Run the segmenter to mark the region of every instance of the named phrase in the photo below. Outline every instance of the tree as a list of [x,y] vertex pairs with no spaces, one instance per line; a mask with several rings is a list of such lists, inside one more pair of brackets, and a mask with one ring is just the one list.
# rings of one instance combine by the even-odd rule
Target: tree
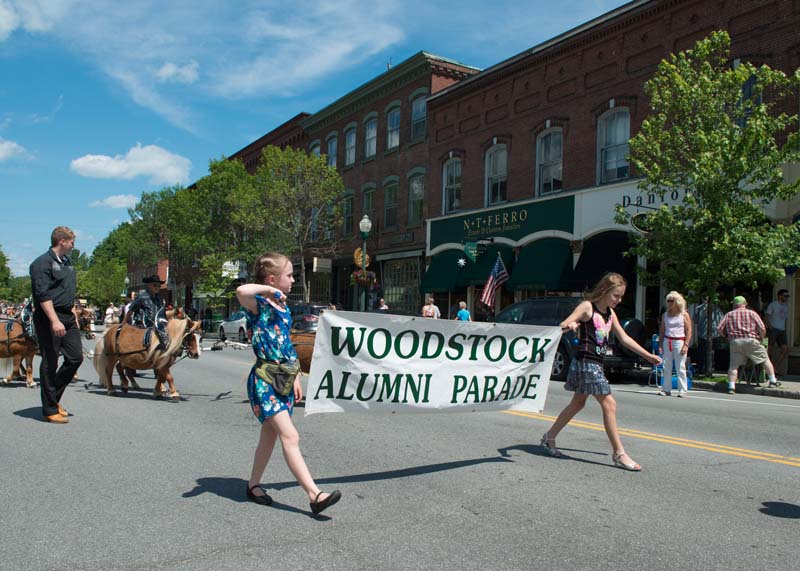
[[341,205],[344,195],[344,186],[337,169],[328,166],[325,158],[289,147],[282,149],[268,145],[264,150],[251,187],[243,188],[233,192],[234,210],[231,217],[247,234],[268,242],[271,249],[283,252],[300,260],[301,286],[304,300],[309,301],[305,265],[306,256],[332,256],[336,251],[336,243],[333,239],[335,230],[341,223]]
[[213,308],[218,308],[225,305],[225,301],[233,296],[235,292],[230,287],[234,276],[231,276],[230,272],[225,271],[225,264],[231,262],[225,254],[215,253],[211,253],[203,257],[200,263],[199,280],[197,281],[196,288],[198,292],[206,295],[207,305]]
[[[648,232],[636,238],[632,252],[660,264],[657,275],[641,273],[648,282],[660,281],[668,287],[708,295],[713,302],[719,285],[740,283],[755,287],[758,282],[774,282],[783,275],[783,267],[799,263],[800,233],[797,226],[769,222],[763,207],[777,199],[788,200],[798,193],[800,181],[785,181],[782,166],[800,160],[800,137],[797,132],[798,116],[781,112],[800,83],[800,71],[791,76],[765,66],[757,67],[749,63],[730,65],[730,38],[726,32],[715,32],[685,52],[674,54],[662,62],[653,78],[644,86],[653,110],[630,143],[630,160],[643,177],[638,189],[664,197],[668,193],[685,194],[682,202],[645,214]],[[630,213],[617,206],[617,222],[626,223]],[[712,302],[708,304],[708,340],[713,338],[710,330]],[[713,363],[710,342],[706,362]]]
[[126,222],[118,226],[107,235],[95,248],[90,258],[74,249],[72,258],[77,270],[77,277],[78,293],[88,298],[91,303],[103,306],[110,302],[118,303],[125,286],[124,281],[127,271],[127,264],[130,254],[135,250],[131,236],[132,225]]
[[0,298],[6,299],[6,298],[10,297],[10,292],[9,283],[11,279],[11,272],[8,263],[8,259],[0,246]]
[[25,298],[30,299],[32,296],[32,290],[30,277],[27,275],[22,276],[18,276],[10,278],[8,286],[9,292],[7,299],[17,302],[22,302]]

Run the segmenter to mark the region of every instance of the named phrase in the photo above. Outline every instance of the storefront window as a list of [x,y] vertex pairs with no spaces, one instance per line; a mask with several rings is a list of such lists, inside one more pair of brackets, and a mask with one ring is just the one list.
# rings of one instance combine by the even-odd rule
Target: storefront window
[[422,307],[420,289],[420,261],[418,257],[395,260],[390,260],[383,262],[383,297],[390,309],[408,312],[417,315]]

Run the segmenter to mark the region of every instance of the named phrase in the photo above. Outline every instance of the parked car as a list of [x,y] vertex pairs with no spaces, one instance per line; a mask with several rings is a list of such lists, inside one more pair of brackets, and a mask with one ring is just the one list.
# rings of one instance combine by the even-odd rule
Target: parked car
[[311,302],[309,303],[293,303],[288,305],[292,316],[292,329],[299,331],[316,331],[319,326],[319,316],[328,308],[328,304]]
[[[583,299],[579,297],[544,297],[525,300],[513,304],[502,311],[493,321],[500,323],[515,323],[531,325],[557,325],[567,317]],[[626,373],[641,368],[641,360],[639,356],[621,345],[612,332],[609,338],[608,352],[604,360],[604,369],[609,378],[614,375]],[[574,333],[570,332],[562,335],[553,364],[551,379],[561,381],[566,379],[569,365],[576,351],[575,344],[576,338]],[[615,311],[625,332],[640,345],[646,348],[645,329],[643,323],[633,317],[629,309],[620,304]]]
[[219,337],[221,340],[230,339],[235,340],[241,343],[249,343],[252,333],[248,327],[244,311],[240,310],[223,319],[220,323],[218,329]]

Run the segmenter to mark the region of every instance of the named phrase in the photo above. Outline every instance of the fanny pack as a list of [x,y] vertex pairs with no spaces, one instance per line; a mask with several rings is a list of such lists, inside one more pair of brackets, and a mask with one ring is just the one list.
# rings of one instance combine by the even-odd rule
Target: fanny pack
[[287,363],[275,363],[257,359],[254,369],[257,376],[264,381],[272,385],[276,393],[282,396],[288,396],[292,390],[295,378],[300,371],[300,367],[298,363],[289,364]]

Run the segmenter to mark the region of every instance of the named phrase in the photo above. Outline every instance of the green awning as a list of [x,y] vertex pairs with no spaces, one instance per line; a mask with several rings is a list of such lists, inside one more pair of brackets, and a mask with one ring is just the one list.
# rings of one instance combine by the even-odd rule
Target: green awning
[[477,259],[474,263],[467,259],[466,267],[457,274],[455,285],[460,287],[469,286],[484,286],[491,271],[496,261],[499,251],[508,272],[511,273],[513,264],[513,252],[512,247],[504,244],[489,244],[486,249]]
[[458,260],[467,258],[462,250],[447,250],[432,257],[431,262],[422,280],[420,288],[422,293],[438,293],[449,292],[455,289],[456,285],[456,281],[463,269],[458,264]]
[[570,291],[569,281],[572,271],[572,261],[573,257],[569,242],[558,238],[544,238],[525,246],[521,249],[513,271],[507,285],[509,290],[556,291]]
[[624,256],[631,247],[629,233],[622,231],[609,231],[594,236],[584,241],[582,252],[570,280],[571,290],[580,291],[591,288],[608,272],[615,272],[621,274],[630,284],[634,284],[636,279],[636,256]]

